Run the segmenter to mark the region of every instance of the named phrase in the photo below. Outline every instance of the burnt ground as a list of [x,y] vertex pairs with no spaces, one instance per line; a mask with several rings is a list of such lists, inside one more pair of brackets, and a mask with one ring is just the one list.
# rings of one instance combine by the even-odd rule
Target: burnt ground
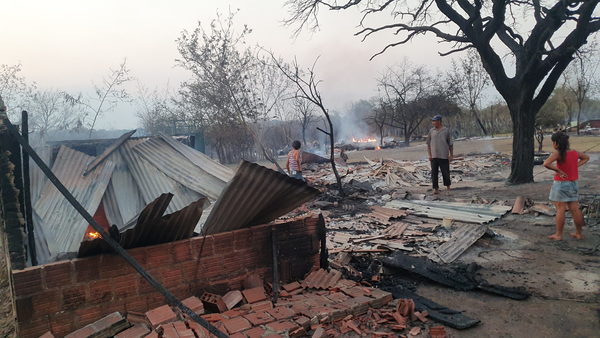
[[[530,214],[516,215],[510,214],[489,225],[496,235],[480,239],[457,260],[466,263],[474,262],[482,266],[479,274],[492,283],[507,286],[523,286],[533,294],[528,300],[518,301],[477,291],[460,292],[428,281],[420,281],[417,286],[417,293],[450,308],[463,311],[468,316],[481,320],[481,324],[473,328],[460,331],[448,328],[448,332],[455,337],[600,337],[600,224],[589,224],[584,229],[584,239],[580,241],[573,240],[567,235],[574,230],[571,218],[567,219],[563,241],[556,242],[546,239],[554,230],[554,217]],[[542,202],[547,201],[552,178],[549,171],[540,166],[534,168],[535,183],[520,185],[505,185],[505,179],[510,171],[508,167],[501,168],[493,175],[455,183],[451,194],[441,194],[442,200],[469,199],[478,196],[486,199],[511,200],[520,195]],[[593,153],[591,162],[580,169],[580,193],[585,194],[599,193],[600,153]],[[432,193],[426,188],[415,188],[416,192]]]

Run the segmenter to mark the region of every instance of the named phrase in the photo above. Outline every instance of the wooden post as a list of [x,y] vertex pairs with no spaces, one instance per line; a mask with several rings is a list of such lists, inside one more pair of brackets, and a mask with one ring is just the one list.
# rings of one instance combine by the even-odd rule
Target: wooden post
[[273,287],[272,302],[276,304],[278,297],[280,288],[279,283],[280,275],[279,277],[278,257],[279,253],[277,241],[277,232],[276,227],[272,227],[271,236],[272,247],[273,265],[272,272],[273,270],[273,284],[272,282]]
[[[29,163],[29,156],[26,150],[23,149],[22,154],[22,163],[23,191],[24,213],[26,220],[26,227],[27,231],[29,252],[32,266],[38,265],[36,254],[36,250],[34,234],[34,230],[31,200],[31,195],[30,191],[31,189]],[[28,115],[27,111],[22,111],[21,129],[23,137],[28,144]]]

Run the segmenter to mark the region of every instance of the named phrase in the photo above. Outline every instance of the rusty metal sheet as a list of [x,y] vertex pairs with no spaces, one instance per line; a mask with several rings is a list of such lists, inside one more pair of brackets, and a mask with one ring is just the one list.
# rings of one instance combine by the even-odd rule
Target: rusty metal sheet
[[317,196],[320,192],[304,182],[251,162],[242,161],[235,174],[215,204],[202,229],[203,234],[212,234],[234,230],[255,225],[267,223],[285,214]]
[[[53,234],[54,240],[48,242],[48,248],[52,255],[69,252],[76,252],[87,228],[87,222],[69,203],[51,183],[47,182],[33,208],[40,217],[41,223],[37,225],[44,227],[44,232]],[[93,160],[93,157],[61,145],[52,170],[57,177],[90,214],[95,214],[105,192],[115,165],[109,161],[105,161],[98,166],[86,177],[82,176],[83,169]]]

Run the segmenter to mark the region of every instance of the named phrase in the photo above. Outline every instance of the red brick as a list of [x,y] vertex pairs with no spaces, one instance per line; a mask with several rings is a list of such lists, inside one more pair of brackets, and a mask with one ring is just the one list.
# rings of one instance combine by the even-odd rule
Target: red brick
[[92,257],[76,259],[72,260],[75,274],[75,281],[79,283],[92,281],[100,278],[101,256],[97,255]]
[[34,295],[31,297],[34,311],[35,315],[53,314],[59,311],[61,303],[60,295],[61,295],[59,290],[48,290]]
[[46,332],[51,330],[48,319],[48,316],[41,316],[43,317],[36,318],[26,325],[21,325],[19,328],[19,337],[38,337]]
[[226,327],[228,332],[231,333],[235,333],[243,331],[248,329],[252,327],[252,326],[249,321],[242,317],[234,317],[236,318],[227,319],[223,321],[223,325]]
[[266,300],[264,301],[263,301],[251,304],[251,306],[252,310],[257,311],[265,311],[273,308],[273,304],[271,301],[267,300]]
[[209,257],[214,255],[213,244],[214,240],[213,236],[205,236],[203,237],[195,237],[190,240],[190,244],[192,251],[192,256],[197,259],[201,257]]
[[287,292],[291,292],[301,288],[301,287],[300,283],[296,282],[294,282],[287,284],[283,285],[283,289],[287,291]]
[[259,327],[255,327],[251,329],[243,332],[243,333],[250,338],[258,338],[262,337],[265,332],[265,330]]
[[114,338],[140,338],[144,337],[148,334],[150,333],[150,329],[146,326],[142,324],[136,324],[130,328],[115,335]]
[[61,287],[72,283],[71,261],[63,261],[61,262],[47,264],[43,266],[43,273],[46,287],[49,288]]
[[295,311],[294,311],[287,307],[283,306],[279,306],[274,308],[267,311],[267,312],[277,320],[280,320],[290,318],[295,315]]
[[271,315],[266,312],[262,311],[258,312],[254,312],[243,316],[253,325],[256,326],[272,322],[275,320]]
[[102,280],[93,281],[88,284],[88,289],[87,302],[94,303],[99,303],[104,302],[111,301],[113,297],[112,286],[109,279],[100,279]]
[[166,323],[172,321],[176,319],[176,315],[168,305],[164,305],[146,312],[146,316],[153,327],[155,327],[161,324]]
[[139,248],[135,248],[127,250],[127,251],[137,263],[143,266],[147,265],[146,264],[146,255],[147,255],[145,247],[141,247]]
[[222,314],[218,313],[212,313],[210,314],[206,314],[201,316],[203,319],[209,322],[217,322],[226,319]]
[[186,239],[186,240],[179,241],[175,242],[172,243],[173,256],[176,263],[177,263],[189,260],[192,258],[191,248],[190,241]]
[[50,320],[49,319],[51,330],[57,337],[63,337],[67,334],[72,332],[80,326],[76,326],[74,322],[75,322],[74,313],[70,311],[63,311],[49,316]]
[[21,298],[17,298],[16,301],[16,305],[17,317],[20,322],[27,322],[31,319],[33,318],[33,313],[34,313],[32,297],[25,297]]
[[244,297],[248,303],[254,303],[268,299],[267,298],[263,287],[257,287],[252,289],[244,290],[242,292],[244,296]]
[[90,305],[90,306],[82,308],[75,310],[75,316],[71,316],[71,320],[77,319],[77,326],[80,327],[94,322],[100,318],[106,313],[101,305]]
[[12,276],[13,276],[15,292],[16,296],[18,297],[30,295],[40,291],[43,287],[42,280],[42,267],[31,267],[23,270],[14,270]]
[[182,276],[182,270],[174,266],[165,268],[161,271],[160,276],[160,281],[163,286],[167,288],[172,288],[181,285],[182,281],[183,281]]
[[134,274],[135,271],[121,256],[113,254],[105,254],[101,255],[100,270],[100,278],[112,278],[129,274]]
[[126,312],[130,313],[131,312],[144,312],[148,309],[146,297],[142,296],[134,296],[136,297],[132,297],[128,298],[125,304],[125,308]]
[[143,338],[159,338],[159,334],[154,331],[153,331],[148,335]]
[[189,308],[194,312],[199,315],[205,314],[204,313],[204,306],[202,302],[198,297],[193,296],[187,298],[182,301],[183,304]]
[[222,297],[228,309],[232,309],[244,299],[242,293],[238,290],[232,290],[227,293]]
[[138,278],[134,275],[125,275],[117,277],[111,279],[112,289],[113,294],[115,298],[124,298],[138,295]]
[[73,286],[62,289],[62,309],[66,310],[75,309],[79,307],[84,304],[85,304],[86,300],[85,291],[81,286]]
[[173,323],[167,323],[163,325],[161,325],[162,331],[162,337],[165,338],[178,338],[179,336],[177,333],[177,331],[173,325]]
[[244,289],[251,289],[259,287],[263,287],[264,285],[262,278],[257,274],[249,274],[243,281],[243,285]]
[[217,312],[223,312],[227,310],[227,308],[224,302],[223,301],[221,296],[214,294],[206,292],[200,298],[203,303],[205,308],[210,311]]
[[171,247],[170,243],[163,244],[149,247],[146,248],[146,267],[150,270],[154,267],[168,266],[173,263],[173,256],[171,251],[172,247]]
[[292,322],[288,321],[280,321],[276,322],[273,322],[265,325],[271,330],[276,332],[281,333],[289,332],[298,328],[298,327],[299,326]]
[[244,334],[239,332],[234,334],[233,334],[228,337],[232,338],[244,338],[248,337]]
[[92,336],[96,333],[92,327],[90,326],[86,326],[66,335],[65,338],[87,338]]

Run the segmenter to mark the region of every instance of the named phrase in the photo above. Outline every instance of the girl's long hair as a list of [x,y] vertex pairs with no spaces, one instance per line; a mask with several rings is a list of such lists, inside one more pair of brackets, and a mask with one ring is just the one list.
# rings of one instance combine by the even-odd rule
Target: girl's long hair
[[569,150],[569,137],[566,133],[562,132],[556,132],[551,136],[551,140],[557,144],[559,153],[559,157],[558,162],[563,162],[566,158],[566,153],[568,148]]

